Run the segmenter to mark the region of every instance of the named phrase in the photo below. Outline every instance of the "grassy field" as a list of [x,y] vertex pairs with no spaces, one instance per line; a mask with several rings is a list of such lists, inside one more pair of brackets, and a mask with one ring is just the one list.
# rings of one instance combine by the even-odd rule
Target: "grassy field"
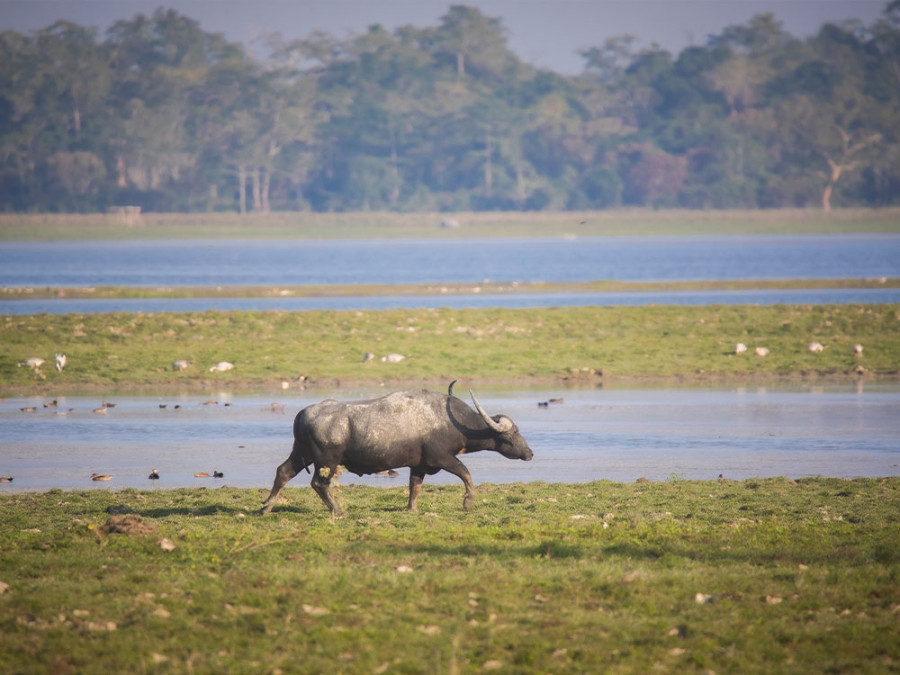
[[[900,232],[900,208],[871,210],[861,209],[838,209],[828,213],[810,209],[791,209],[756,211],[669,211],[635,210],[577,212],[489,212],[450,214],[424,213],[403,214],[387,213],[280,213],[239,215],[232,213],[208,214],[143,214],[136,224],[127,224],[119,216],[103,214],[0,214],[0,241],[27,241],[126,239],[251,238],[346,239],[363,238],[425,238],[569,236],[730,235]],[[445,228],[439,225],[448,217],[457,221],[459,227]]]
[[333,520],[309,488],[288,488],[285,500],[268,516],[257,515],[262,490],[90,491],[0,495],[0,659],[4,672],[345,673],[593,672],[856,673],[896,672],[900,664],[897,618],[900,611],[900,479],[823,479],[696,482],[674,479],[664,482],[481,486],[476,510],[461,511],[461,486],[425,486],[419,515],[407,513],[404,488],[338,488],[347,515]]
[[[450,379],[462,377],[479,384],[551,379],[576,384],[635,378],[684,378],[689,379],[854,376],[859,367],[869,376],[895,377],[900,370],[900,304],[863,305],[658,307],[570,307],[546,309],[401,309],[377,311],[237,312],[7,316],[0,326],[0,395],[76,393],[86,387],[128,389],[146,387],[173,390],[189,387],[280,387],[282,379],[294,384],[301,375],[311,384],[439,383],[442,390]],[[42,357],[48,362],[37,372],[17,365],[29,357]],[[53,369],[53,353],[66,352],[69,362],[62,374]],[[223,360],[236,364],[230,373],[209,372],[210,366]],[[399,363],[382,362],[380,357],[396,352],[407,357]],[[171,368],[175,359],[189,360],[192,367],[176,372]],[[814,340],[824,344],[824,352],[815,355],[806,347]],[[746,343],[749,352],[738,356],[734,353],[736,342]],[[852,346],[861,342],[864,355],[854,356]],[[764,346],[770,353],[762,358],[753,351]],[[371,362],[362,361],[368,351],[376,356]]]

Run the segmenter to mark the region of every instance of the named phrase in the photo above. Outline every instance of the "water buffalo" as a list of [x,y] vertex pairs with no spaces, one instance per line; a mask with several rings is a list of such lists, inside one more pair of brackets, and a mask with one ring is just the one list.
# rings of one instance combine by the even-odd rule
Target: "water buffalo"
[[451,392],[455,381],[449,386],[447,395],[424,390],[392,393],[376,399],[340,403],[332,398],[307,407],[297,414],[293,426],[294,442],[291,454],[277,469],[271,493],[263,505],[263,514],[270,511],[284,485],[302,470],[314,466],[311,485],[332,513],[340,511],[330,492],[331,480],[340,466],[357,475],[370,474],[401,467],[410,467],[409,510],[416,511],[418,495],[425,476],[445,470],[459,477],[466,487],[463,507],[468,510],[474,505],[475,491],[469,471],[456,455],[491,449],[510,459],[532,460],[533,453],[511,419],[504,415],[488,416],[470,389],[475,411]]

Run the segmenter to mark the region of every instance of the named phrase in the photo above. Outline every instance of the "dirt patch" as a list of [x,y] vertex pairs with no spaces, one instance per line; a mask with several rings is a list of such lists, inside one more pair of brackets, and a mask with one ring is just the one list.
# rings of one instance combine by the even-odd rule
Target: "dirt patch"
[[101,527],[101,531],[111,534],[115,533],[140,535],[147,534],[153,534],[157,532],[157,526],[153,523],[144,522],[140,516],[133,514],[127,514],[125,515],[115,515],[109,518],[106,524]]

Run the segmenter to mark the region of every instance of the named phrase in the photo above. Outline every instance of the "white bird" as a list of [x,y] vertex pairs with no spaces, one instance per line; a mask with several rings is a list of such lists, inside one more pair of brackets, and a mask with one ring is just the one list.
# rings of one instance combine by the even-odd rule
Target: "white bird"
[[186,360],[180,359],[174,361],[172,367],[173,371],[181,371],[188,368],[190,366],[190,362]]
[[45,362],[45,359],[38,357],[31,357],[19,363],[19,367],[27,367],[36,370],[40,368]]
[[747,346],[743,343],[737,343],[735,349],[735,354],[739,354],[738,355],[742,354],[747,351]]
[[61,353],[55,353],[55,365],[58,372],[62,372],[65,367],[67,363],[67,358],[65,354]]
[[397,353],[391,353],[381,358],[381,362],[397,363],[405,359],[405,356]]
[[816,341],[814,341],[808,344],[808,350],[813,353],[820,353],[824,350],[824,346],[820,343]]
[[758,356],[763,357],[767,356],[770,352],[768,348],[764,347],[757,347],[756,349],[755,347],[755,352]]
[[853,350],[854,354],[858,357],[861,357],[863,352],[863,347],[862,345],[857,343],[853,346]]
[[231,370],[234,368],[234,364],[229,362],[224,361],[220,361],[209,369],[210,372],[226,372]]

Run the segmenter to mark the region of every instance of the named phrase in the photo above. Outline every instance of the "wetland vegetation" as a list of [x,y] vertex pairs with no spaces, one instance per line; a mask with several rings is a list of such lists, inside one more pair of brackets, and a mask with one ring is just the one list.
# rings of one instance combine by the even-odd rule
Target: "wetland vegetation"
[[115,214],[0,214],[0,241],[48,241],[71,240],[247,238],[302,239],[445,238],[581,236],[783,235],[788,234],[900,233],[900,208],[864,209],[837,209],[827,213],[811,209],[789,209],[710,211],[632,209],[598,211],[526,212],[469,212],[451,214],[458,227],[439,227],[449,214],[372,212],[334,213],[286,212],[262,213],[144,214],[134,221],[125,222]]
[[[398,309],[374,311],[139,313],[6,316],[0,328],[0,382],[2,395],[75,392],[86,387],[130,389],[146,387],[174,390],[185,387],[278,387],[283,383],[368,384],[440,381],[442,389],[450,379],[462,377],[478,383],[523,382],[549,379],[592,384],[615,379],[652,378],[684,379],[877,376],[894,378],[900,370],[900,305],[876,305],[575,307],[530,309]],[[69,361],[61,373],[53,368],[53,354],[65,351]],[[34,356],[46,359],[46,365],[36,370],[17,365]],[[209,372],[220,360],[235,364],[228,372]],[[178,371],[172,367],[176,360],[187,360],[191,366]],[[389,354],[402,354],[402,362],[381,362]],[[746,343],[749,352],[735,355],[736,343]],[[819,354],[808,350],[813,340],[824,345]],[[769,350],[765,357],[755,355],[757,346]],[[864,345],[862,355],[853,354],[856,343]],[[367,352],[376,358],[365,362]]]

